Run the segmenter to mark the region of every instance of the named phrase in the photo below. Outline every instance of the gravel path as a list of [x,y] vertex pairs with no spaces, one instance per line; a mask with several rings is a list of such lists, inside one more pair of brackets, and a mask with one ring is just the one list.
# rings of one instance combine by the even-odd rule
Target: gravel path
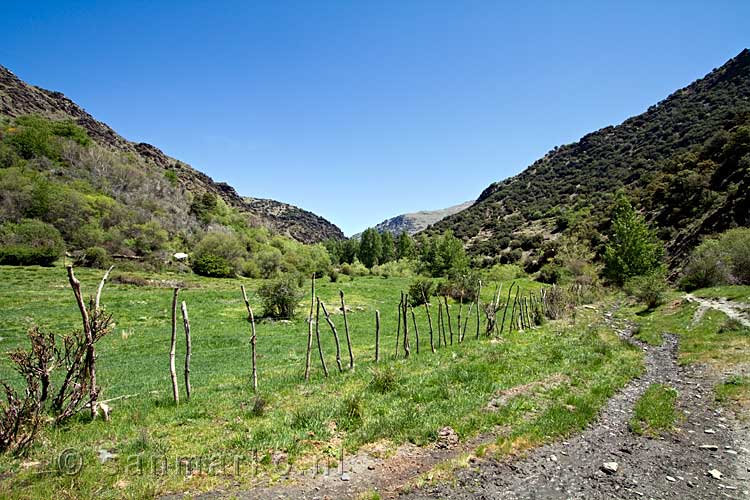
[[713,309],[721,311],[729,317],[737,320],[745,326],[750,328],[750,305],[742,303],[732,302],[724,298],[714,299],[699,298],[691,294],[686,294],[685,299],[690,302],[694,302],[700,305],[694,317],[694,322],[699,321],[703,314],[708,309]]
[[[439,484],[405,494],[402,498],[555,499],[583,498],[590,499],[670,498],[689,499],[722,498],[750,498],[750,452],[747,448],[750,434],[747,418],[739,421],[731,411],[718,408],[714,405],[712,388],[714,380],[704,369],[695,366],[681,367],[676,364],[677,338],[666,334],[662,346],[652,347],[639,343],[630,337],[632,329],[627,324],[617,323],[609,313],[606,320],[617,329],[619,334],[645,350],[646,373],[629,384],[608,402],[597,420],[582,433],[564,442],[558,442],[535,449],[523,458],[475,462],[472,467],[458,471],[452,484]],[[661,439],[642,438],[629,431],[628,424],[636,401],[651,383],[666,383],[679,390],[678,405],[685,417],[678,429]],[[604,463],[617,463],[617,472],[605,472]],[[710,477],[708,470],[719,470],[721,479]]]

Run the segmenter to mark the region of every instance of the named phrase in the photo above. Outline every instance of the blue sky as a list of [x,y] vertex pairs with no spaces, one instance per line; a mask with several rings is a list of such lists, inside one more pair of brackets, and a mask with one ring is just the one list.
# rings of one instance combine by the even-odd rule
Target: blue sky
[[220,2],[160,1],[105,2],[2,0],[0,62],[28,82],[62,92],[130,140],[149,142],[218,180],[229,182],[243,195],[272,198],[292,203],[324,216],[351,234],[399,213],[450,206],[476,197],[490,183],[516,174],[554,146],[575,141],[583,134],[632,116],[718,66],[750,45],[750,1],[515,2],[456,0]]

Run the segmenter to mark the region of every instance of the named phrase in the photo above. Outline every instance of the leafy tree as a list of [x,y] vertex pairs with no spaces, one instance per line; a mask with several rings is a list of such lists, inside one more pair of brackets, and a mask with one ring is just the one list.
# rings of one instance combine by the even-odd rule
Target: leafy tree
[[416,247],[414,240],[407,232],[403,231],[398,236],[396,242],[396,258],[400,260],[405,258],[410,259],[416,257],[417,252]]
[[382,252],[378,264],[384,264],[390,262],[396,258],[396,251],[395,242],[392,233],[385,231],[381,236]]
[[654,233],[647,225],[644,218],[635,211],[627,197],[621,193],[616,197],[615,207],[613,211],[612,231],[604,254],[605,270],[605,275],[616,284],[621,285],[631,277],[648,275],[660,269],[663,252],[663,246]]
[[362,233],[360,242],[358,255],[359,259],[367,268],[371,268],[380,262],[382,255],[382,242],[380,233],[375,228],[369,228]]

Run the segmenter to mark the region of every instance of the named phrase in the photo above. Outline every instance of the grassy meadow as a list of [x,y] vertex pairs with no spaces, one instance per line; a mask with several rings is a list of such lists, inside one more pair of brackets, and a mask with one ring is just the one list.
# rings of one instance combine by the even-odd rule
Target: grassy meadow
[[[624,343],[601,320],[602,305],[580,308],[575,316],[521,332],[506,333],[500,338],[475,340],[475,315],[470,316],[465,341],[430,353],[425,308],[416,308],[421,344],[417,355],[413,327],[410,320],[411,359],[394,358],[399,291],[406,291],[412,279],[365,277],[318,280],[317,291],[331,313],[341,338],[344,373],[337,373],[332,334],[321,317],[320,329],[330,377],[324,377],[314,348],[310,382],[303,381],[310,293],[307,288],[294,321],[257,321],[259,397],[251,393],[250,330],[239,286],[244,283],[257,315],[263,310],[255,293],[262,280],[207,279],[188,274],[141,275],[149,280],[183,280],[180,298],[188,304],[192,328],[191,401],[185,401],[183,378],[184,335],[179,321],[177,363],[181,401],[173,404],[168,370],[171,294],[169,286],[139,286],[107,283],[101,301],[116,323],[113,332],[97,344],[97,368],[102,400],[128,396],[111,402],[112,415],[109,423],[83,415],[61,427],[48,427],[26,457],[0,456],[0,496],[19,498],[149,497],[172,492],[196,493],[220,486],[248,486],[260,479],[277,479],[290,464],[301,469],[322,458],[336,459],[342,447],[350,453],[369,443],[379,443],[390,449],[406,441],[422,445],[435,441],[440,428],[451,425],[463,441],[483,431],[502,429],[499,451],[529,446],[583,428],[613,392],[642,370],[641,353]],[[80,318],[63,267],[0,267],[2,314],[0,318],[0,343],[3,353],[26,344],[25,331],[34,324],[61,334],[79,327]],[[174,465],[198,457],[230,458],[229,465],[204,473],[185,474]],[[519,394],[497,409],[488,410],[488,402],[503,390],[538,381],[556,381]],[[339,290],[345,291],[356,369],[349,370],[342,315],[338,310]],[[93,294],[103,271],[77,268],[85,295]],[[374,364],[374,310],[381,311],[381,362]],[[0,379],[18,383],[6,356],[1,356]],[[518,279],[522,290],[539,289],[540,283]],[[172,467],[167,470],[141,467],[164,460]],[[483,301],[490,301],[495,283],[484,287]],[[244,461],[237,475],[231,464],[237,455]],[[80,459],[82,467],[71,474],[68,466]],[[437,302],[433,299],[433,325],[437,328]],[[451,304],[452,318],[455,323],[458,305]],[[101,463],[100,457],[109,453],[116,455]]]

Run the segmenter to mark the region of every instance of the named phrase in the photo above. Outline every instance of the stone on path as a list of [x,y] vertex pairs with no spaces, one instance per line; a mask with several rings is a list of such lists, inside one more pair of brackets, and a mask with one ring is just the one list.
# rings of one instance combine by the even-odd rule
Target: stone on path
[[618,463],[616,462],[606,462],[602,465],[601,470],[608,474],[613,474],[617,472],[618,468]]

